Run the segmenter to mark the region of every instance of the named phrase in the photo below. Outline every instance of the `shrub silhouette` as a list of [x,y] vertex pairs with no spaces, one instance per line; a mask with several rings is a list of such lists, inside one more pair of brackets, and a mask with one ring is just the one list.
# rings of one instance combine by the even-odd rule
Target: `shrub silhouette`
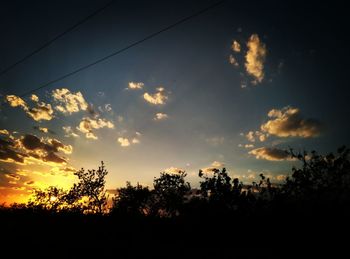
[[149,215],[151,210],[150,205],[151,196],[152,194],[148,187],[144,187],[138,183],[136,186],[132,186],[130,182],[127,182],[125,187],[117,189],[117,196],[113,200],[112,214],[122,215],[135,216],[144,216]]

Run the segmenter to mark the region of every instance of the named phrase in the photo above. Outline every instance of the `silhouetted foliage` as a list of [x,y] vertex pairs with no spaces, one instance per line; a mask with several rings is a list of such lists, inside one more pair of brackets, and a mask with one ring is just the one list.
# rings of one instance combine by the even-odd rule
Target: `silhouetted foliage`
[[191,190],[190,183],[185,181],[186,174],[183,170],[175,174],[164,173],[166,172],[161,173],[159,178],[155,178],[153,183],[154,189],[154,196],[152,213],[156,213],[162,216],[171,217],[179,214],[185,199],[186,193]]
[[35,189],[32,196],[27,205],[29,209],[30,208],[37,210],[45,210],[53,212],[58,212],[67,209],[67,205],[66,200],[67,191],[63,190],[63,189],[52,186],[51,186],[44,190],[36,189]]
[[150,211],[150,206],[151,192],[148,187],[144,187],[138,183],[136,186],[132,186],[130,182],[127,182],[125,187],[117,189],[117,196],[113,199],[113,203],[112,214],[117,214],[133,216],[142,216],[149,215]]
[[84,213],[103,213],[107,204],[108,197],[105,188],[105,176],[109,173],[105,168],[103,161],[97,170],[94,169],[85,171],[83,168],[73,174],[78,177],[78,183],[75,183],[67,195],[67,200],[72,204],[80,200]]
[[281,187],[280,192],[283,198],[288,202],[296,203],[302,206],[308,206],[309,208],[331,206],[342,206],[350,204],[350,162],[349,158],[350,150],[345,147],[342,147],[338,149],[336,154],[330,153],[324,156],[319,154],[314,150],[310,154],[306,152],[295,154],[292,149],[290,152],[291,156],[302,162],[302,166],[300,168],[292,167],[292,176],[287,178],[285,183]]

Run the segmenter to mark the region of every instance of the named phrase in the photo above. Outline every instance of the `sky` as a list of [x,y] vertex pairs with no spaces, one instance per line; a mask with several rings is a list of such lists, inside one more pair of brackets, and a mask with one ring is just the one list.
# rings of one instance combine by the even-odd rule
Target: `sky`
[[[348,70],[349,50],[344,3],[332,1],[302,3],[298,1],[228,1],[206,12],[94,66],[27,95],[22,95],[48,82],[107,55],[166,27],[216,2],[211,0],[200,1],[129,1],[117,2],[44,49],[0,76],[0,203],[22,202],[27,200],[33,189],[53,185],[68,189],[75,180],[74,172],[81,168],[90,169],[97,168],[103,160],[109,172],[106,183],[108,190],[124,186],[126,181],[152,186],[153,179],[163,172],[176,173],[180,170],[187,171],[187,179],[194,188],[199,186],[198,170],[202,169],[209,174],[213,168],[226,167],[232,177],[238,177],[245,183],[257,181],[261,172],[275,182],[282,182],[298,162],[290,158],[284,150],[291,148],[297,151],[316,150],[321,153],[331,152],[343,145],[349,146],[349,99]],[[0,43],[0,71],[5,69],[102,6],[109,1],[8,1],[3,4],[0,25],[2,36]]]

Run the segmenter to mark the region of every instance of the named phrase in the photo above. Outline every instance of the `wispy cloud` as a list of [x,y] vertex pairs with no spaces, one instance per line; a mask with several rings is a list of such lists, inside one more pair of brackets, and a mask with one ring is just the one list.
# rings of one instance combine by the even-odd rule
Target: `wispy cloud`
[[79,137],[79,135],[75,133],[71,126],[63,126],[62,128],[65,133],[65,137]]

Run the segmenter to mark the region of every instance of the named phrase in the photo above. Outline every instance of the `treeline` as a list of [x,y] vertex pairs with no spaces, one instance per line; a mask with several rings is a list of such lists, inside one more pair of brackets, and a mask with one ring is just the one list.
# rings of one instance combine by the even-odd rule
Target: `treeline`
[[232,179],[225,168],[221,169],[214,169],[210,174],[199,170],[200,184],[200,189],[194,191],[186,180],[186,172],[171,174],[163,172],[154,180],[152,189],[138,184],[134,186],[128,182],[125,187],[117,189],[117,195],[113,198],[112,206],[107,206],[108,194],[105,188],[105,178],[108,173],[103,163],[97,170],[79,170],[75,174],[79,180],[68,191],[55,187],[50,187],[45,190],[35,190],[32,197],[27,204],[13,204],[9,207],[0,207],[3,213],[24,211],[28,213],[55,214],[86,214],[136,217],[175,218],[203,216],[233,215],[237,217],[245,217],[278,213],[292,213],[301,212],[305,214],[328,212],[347,211],[350,204],[350,170],[349,149],[341,146],[335,154],[331,153],[325,156],[321,155],[314,151],[310,153],[305,152],[296,154],[291,150],[290,155],[301,162],[301,166],[293,168],[290,176],[281,185],[273,185],[270,180],[261,173],[260,180],[249,185],[245,185],[237,178]]

